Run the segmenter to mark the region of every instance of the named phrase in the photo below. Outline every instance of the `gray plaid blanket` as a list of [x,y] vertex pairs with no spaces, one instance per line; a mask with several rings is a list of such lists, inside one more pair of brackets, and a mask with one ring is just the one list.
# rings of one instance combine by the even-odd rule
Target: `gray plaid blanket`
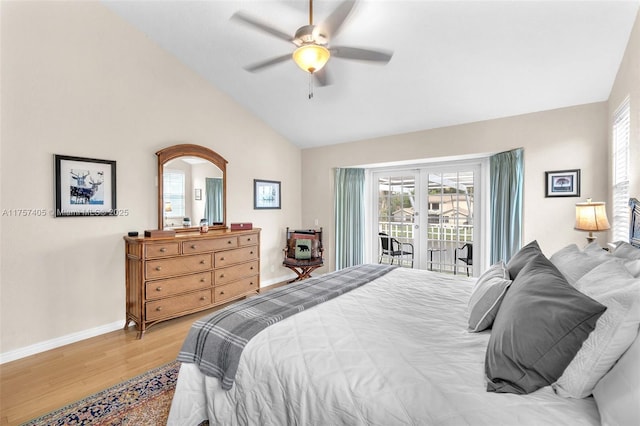
[[203,374],[220,379],[224,390],[231,390],[242,351],[250,339],[268,326],[299,312],[331,299],[367,283],[387,273],[396,267],[385,265],[375,265],[367,264],[354,266],[289,285],[238,302],[199,320],[193,324],[178,356],[178,361],[189,363],[196,363]]

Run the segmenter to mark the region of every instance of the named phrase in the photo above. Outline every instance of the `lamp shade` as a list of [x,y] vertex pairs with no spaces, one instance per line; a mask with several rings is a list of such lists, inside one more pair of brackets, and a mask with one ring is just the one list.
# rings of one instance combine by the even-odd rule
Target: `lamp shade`
[[310,43],[301,46],[295,50],[292,56],[296,64],[302,69],[307,72],[312,73],[316,72],[323,68],[331,56],[329,50],[325,47],[314,43]]
[[610,229],[610,225],[608,221],[604,202],[593,202],[589,199],[586,203],[576,203],[576,216],[575,229],[585,231],[601,231]]

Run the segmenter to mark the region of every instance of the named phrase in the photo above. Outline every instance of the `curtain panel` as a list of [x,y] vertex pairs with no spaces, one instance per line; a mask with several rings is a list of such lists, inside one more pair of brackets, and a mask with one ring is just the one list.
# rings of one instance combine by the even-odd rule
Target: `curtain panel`
[[519,148],[511,151],[499,153],[490,157],[490,182],[491,210],[490,214],[491,224],[491,248],[490,259],[493,264],[503,259],[506,263],[522,246],[522,210],[524,173],[523,168],[523,149]]
[[336,236],[335,240],[336,270],[364,263],[364,240],[365,232],[364,228],[365,216],[364,208],[365,192],[365,170],[354,168],[335,168],[335,216]]

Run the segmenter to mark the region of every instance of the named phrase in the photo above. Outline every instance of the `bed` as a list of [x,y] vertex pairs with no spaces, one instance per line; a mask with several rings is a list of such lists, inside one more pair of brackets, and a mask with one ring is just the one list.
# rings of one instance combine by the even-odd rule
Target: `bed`
[[[205,421],[218,425],[502,425],[575,424],[579,425],[638,424],[640,413],[632,398],[638,398],[638,384],[628,377],[639,374],[640,249],[626,242],[617,244],[609,253],[594,245],[580,248],[572,244],[548,257],[541,254],[535,241],[527,245],[506,264],[494,265],[478,279],[393,267],[376,278],[345,293],[276,322],[256,333],[244,346],[230,384],[204,373],[198,363],[182,362],[168,425],[198,425]],[[535,372],[533,379],[521,380],[522,365],[515,365],[516,373],[498,371],[511,362],[522,344],[530,354],[546,344],[531,336],[538,333],[535,321],[562,323],[553,312],[534,319],[513,320],[524,311],[533,316],[556,304],[557,286],[550,292],[534,283],[520,284],[535,279],[542,281],[565,280],[561,287],[570,297],[557,306],[571,306],[569,316],[580,315],[578,330],[568,354],[553,354],[552,364],[559,364],[558,357],[569,357],[556,373]],[[295,284],[299,285],[342,273],[336,272]],[[545,295],[534,301],[526,291]],[[555,351],[545,349],[540,359]],[[543,384],[532,385],[541,375]],[[639,218],[640,207],[634,206]]]

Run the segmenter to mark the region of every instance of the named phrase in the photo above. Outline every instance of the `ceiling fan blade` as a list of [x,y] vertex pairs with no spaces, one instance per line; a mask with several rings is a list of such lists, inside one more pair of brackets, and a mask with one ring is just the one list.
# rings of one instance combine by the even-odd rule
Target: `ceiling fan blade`
[[244,67],[244,69],[250,72],[255,72],[263,70],[263,69],[291,59],[291,53],[284,55],[267,60],[260,62]]
[[331,85],[332,83],[329,73],[326,67],[323,67],[322,69],[318,71],[313,73],[313,75],[315,79],[316,84],[320,87]]
[[375,50],[342,46],[334,46],[330,48],[331,55],[340,58],[367,61],[386,63],[389,62],[393,55],[393,52]]
[[289,42],[293,42],[293,36],[273,27],[269,24],[261,21],[249,15],[242,11],[238,11],[232,15],[230,19],[239,21],[278,38]]
[[332,38],[336,36],[339,32],[344,22],[352,10],[355,3],[355,0],[344,0],[318,27],[321,28],[325,36]]

